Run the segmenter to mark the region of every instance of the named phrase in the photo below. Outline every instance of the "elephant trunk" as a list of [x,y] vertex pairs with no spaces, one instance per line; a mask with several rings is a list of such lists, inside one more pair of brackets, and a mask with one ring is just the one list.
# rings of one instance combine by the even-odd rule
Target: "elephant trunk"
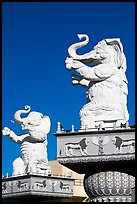
[[25,122],[26,118],[22,118],[20,117],[22,113],[23,114],[24,113],[25,114],[29,112],[30,112],[31,108],[30,106],[26,105],[25,108],[25,110],[19,110],[15,112],[14,117],[15,121],[20,124],[23,124],[21,123]]
[[79,55],[76,53],[77,49],[78,49],[88,44],[89,40],[89,37],[85,34],[78,34],[79,39],[81,40],[82,38],[86,38],[84,41],[76,43],[71,45],[68,49],[69,56],[76,60],[78,60],[84,63],[88,63],[92,61],[91,57],[90,59],[91,55],[91,52],[81,55]]

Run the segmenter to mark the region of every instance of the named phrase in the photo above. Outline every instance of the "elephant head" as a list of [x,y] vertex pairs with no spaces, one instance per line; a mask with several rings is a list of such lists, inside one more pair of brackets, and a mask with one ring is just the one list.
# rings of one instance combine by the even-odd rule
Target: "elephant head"
[[[33,111],[31,113],[30,110],[30,106],[25,106],[25,110],[19,110],[14,114],[14,118],[17,123],[21,124],[23,130],[27,130],[29,133],[30,137],[36,141],[43,141],[45,139],[45,135],[47,135],[49,133],[51,124],[48,116],[45,116],[41,113]],[[27,113],[30,112],[29,115],[27,117],[23,118],[19,117],[24,113]]]
[[[114,52],[112,57],[114,60],[117,67],[126,66],[125,62],[125,58],[123,52],[123,48],[122,43],[121,43],[119,38],[105,39],[101,41],[89,52],[85,54],[81,55],[79,55],[76,53],[77,49],[78,49],[86,45],[89,41],[89,37],[85,34],[78,34],[79,39],[86,38],[84,41],[72,44],[68,49],[69,56],[76,60],[78,60],[84,63],[84,64],[91,63],[91,65],[101,63],[109,57],[110,57],[110,53]],[[125,70],[125,67],[124,68]]]

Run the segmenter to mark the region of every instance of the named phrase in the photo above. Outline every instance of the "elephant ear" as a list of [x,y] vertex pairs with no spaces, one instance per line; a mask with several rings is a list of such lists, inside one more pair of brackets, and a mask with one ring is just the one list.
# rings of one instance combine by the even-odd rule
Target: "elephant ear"
[[115,38],[111,39],[105,39],[105,40],[107,44],[112,46],[115,50],[116,51],[115,62],[118,68],[122,68],[121,67],[123,64],[125,67],[124,68],[126,69],[126,64],[124,65],[125,61],[124,55],[123,52],[123,46],[119,38]]
[[123,61],[121,67],[126,73],[127,65],[126,58],[124,52],[123,54]]
[[50,132],[51,122],[49,117],[47,116],[42,116],[42,120],[44,124],[43,129],[46,135],[47,134]]

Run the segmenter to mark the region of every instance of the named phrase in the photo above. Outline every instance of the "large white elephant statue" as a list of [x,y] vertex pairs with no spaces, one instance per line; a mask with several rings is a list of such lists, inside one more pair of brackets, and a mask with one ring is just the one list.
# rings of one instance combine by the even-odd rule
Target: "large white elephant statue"
[[124,53],[122,44],[119,38],[105,39],[101,41],[89,52],[82,55],[77,55],[76,50],[86,45],[89,41],[88,35],[84,34],[79,34],[78,36],[80,40],[84,38],[86,39],[77,43],[72,44],[68,49],[69,58],[68,56],[65,61],[67,70],[76,70],[77,74],[72,75],[72,81],[73,85],[79,84],[87,88],[86,92],[87,104],[83,106],[79,113],[81,125],[80,124],[80,129],[93,129],[101,127],[105,128],[124,127],[122,126],[128,127],[129,114],[127,108],[128,81],[125,74],[127,65],[126,64],[126,58]]
[[[19,110],[15,112],[14,117],[15,121],[20,124],[21,124],[22,128],[22,130],[26,130],[27,132],[28,133],[18,136],[13,132],[13,131],[6,127],[2,130],[3,134],[9,138],[16,143],[21,144],[21,157],[15,159],[12,165],[13,165],[13,170],[12,175],[14,176],[22,174],[33,174],[38,173],[49,174],[50,172],[50,167],[48,166],[47,147],[47,134],[49,133],[51,124],[49,116],[45,116],[41,113],[37,112],[34,111],[30,112],[31,107],[26,105],[24,110]],[[30,114],[27,117],[21,118],[21,114],[25,114],[28,113]]]

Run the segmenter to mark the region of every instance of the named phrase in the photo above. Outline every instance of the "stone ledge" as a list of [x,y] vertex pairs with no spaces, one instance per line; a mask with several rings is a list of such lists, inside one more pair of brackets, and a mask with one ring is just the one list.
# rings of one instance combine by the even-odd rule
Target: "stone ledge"
[[92,168],[96,166],[100,167],[101,169],[103,164],[107,170],[106,166],[111,164],[111,168],[114,165],[119,165],[122,169],[122,165],[125,164],[129,165],[131,163],[133,164],[135,160],[135,129],[124,129],[122,130],[118,130],[90,132],[68,133],[56,134],[57,138],[57,159],[59,163],[77,172],[78,173],[83,173],[87,172],[88,167]]
[[8,197],[14,198],[28,196],[28,197],[32,196],[56,197],[71,197],[73,196],[74,180],[73,178],[65,178],[50,176],[29,175],[23,175],[21,176],[20,176],[5,178],[2,179],[2,198],[10,198]]

